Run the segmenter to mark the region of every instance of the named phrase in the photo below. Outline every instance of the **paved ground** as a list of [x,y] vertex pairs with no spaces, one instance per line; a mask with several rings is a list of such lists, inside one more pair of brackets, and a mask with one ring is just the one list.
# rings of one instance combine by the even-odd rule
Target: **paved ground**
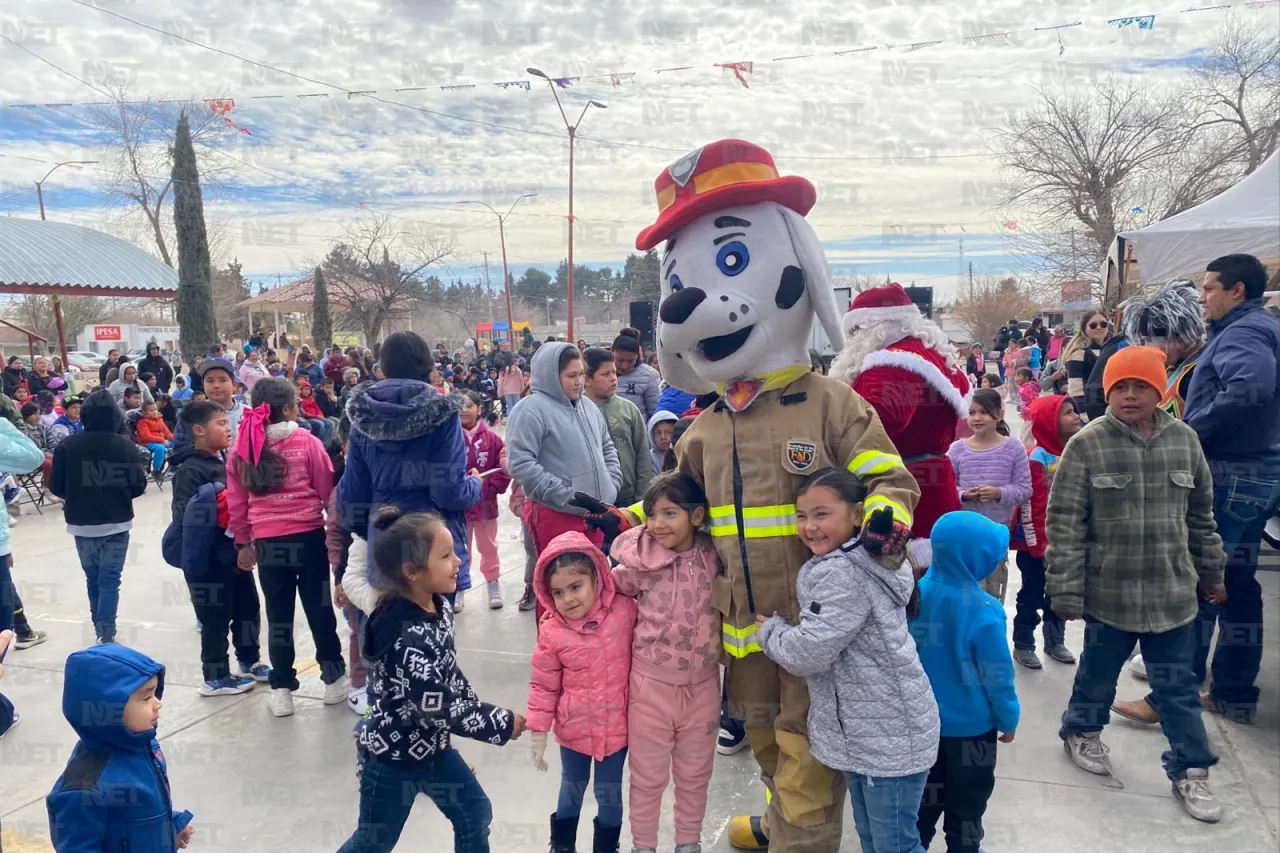
[[[197,696],[199,639],[180,573],[161,560],[158,542],[169,515],[168,493],[152,489],[141,499],[122,595],[119,640],[162,660],[169,669],[160,736],[168,759],[175,803],[196,813],[194,850],[252,853],[335,850],[355,826],[357,795],[351,713],[343,706],[325,707],[301,611],[296,628],[304,672],[295,716],[277,720],[267,712],[264,688],[241,697],[208,699]],[[1280,812],[1280,670],[1276,651],[1279,576],[1266,572],[1268,651],[1264,663],[1262,713],[1255,727],[1240,727],[1211,717],[1208,730],[1222,761],[1213,774],[1214,788],[1227,807],[1223,823],[1212,828],[1183,816],[1160,769],[1161,733],[1119,721],[1105,735],[1126,790],[1110,791],[1065,761],[1055,732],[1075,671],[1048,661],[1043,672],[1017,671],[1024,723],[1014,744],[1000,748],[997,788],[988,815],[987,852],[1094,850],[1136,853],[1172,850],[1276,851]],[[56,510],[39,517],[28,511],[13,531],[16,576],[32,622],[52,635],[48,644],[8,655],[3,689],[23,714],[22,724],[0,742],[0,808],[6,852],[50,851],[43,797],[61,771],[76,738],[60,712],[63,661],[70,652],[92,642],[82,578],[73,545]],[[457,621],[461,662],[482,698],[522,709],[534,632],[532,615],[515,611],[524,565],[516,521],[504,513],[501,541],[507,609],[488,612],[477,599]],[[545,850],[559,767],[542,776],[528,762],[527,741],[501,749],[461,740],[460,745],[495,804],[493,849],[502,853]],[[763,794],[748,753],[718,758],[704,836],[708,851],[728,851],[721,834],[728,815],[760,805]],[[429,803],[420,800],[397,851],[448,850],[448,825]],[[1143,685],[1125,674],[1119,690],[1124,699],[1143,695]],[[848,816],[843,853],[859,850]],[[588,821],[584,819],[580,849],[590,849]],[[1077,622],[1068,643],[1078,651],[1082,642]],[[666,851],[672,843],[668,817],[662,841]],[[1017,586],[1016,570],[1011,578],[1010,603]]]

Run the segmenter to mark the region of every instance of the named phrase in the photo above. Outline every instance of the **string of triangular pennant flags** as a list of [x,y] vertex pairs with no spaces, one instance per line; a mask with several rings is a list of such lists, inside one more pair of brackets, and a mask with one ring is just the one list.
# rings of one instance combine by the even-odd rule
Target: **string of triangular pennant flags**
[[[998,32],[974,34],[952,39],[940,39],[894,44],[873,44],[841,49],[775,57],[764,61],[772,63],[845,56],[879,51],[912,53],[931,49],[947,44],[978,46],[1011,44],[1016,36],[1042,32],[1054,32],[1059,56],[1064,55],[1067,45],[1063,38],[1063,31],[1091,24],[1150,31],[1155,28],[1159,17],[1241,8],[1252,10],[1270,9],[1280,6],[1280,0],[1250,0],[1246,2],[1192,8],[1090,21],[1075,20],[1056,24]],[[243,96],[239,98],[212,98],[204,100],[218,116],[244,134],[249,131],[230,123],[227,113],[237,105],[248,101],[293,98],[337,97],[345,94],[347,98],[427,91],[463,92],[490,85],[505,90],[533,91],[533,80],[525,79],[489,82],[459,82],[344,92],[322,91],[299,93]],[[632,71],[577,75],[549,78],[552,84],[563,90],[584,81],[607,81],[615,89],[635,80],[643,74],[657,75],[713,69],[730,72],[739,84],[750,90],[749,80],[761,60],[742,60],[657,68],[646,71]],[[188,99],[158,99],[146,101],[28,102],[0,104],[0,109],[62,109],[91,106],[186,103]]]

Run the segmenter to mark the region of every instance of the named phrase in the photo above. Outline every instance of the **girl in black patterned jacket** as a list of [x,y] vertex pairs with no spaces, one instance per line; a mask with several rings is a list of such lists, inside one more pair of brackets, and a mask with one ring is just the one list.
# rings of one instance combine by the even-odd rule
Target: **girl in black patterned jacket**
[[358,828],[338,853],[380,853],[394,849],[416,797],[405,795],[410,790],[429,796],[452,823],[456,853],[488,853],[492,811],[488,797],[449,739],[454,734],[501,746],[520,736],[526,726],[522,715],[480,701],[457,664],[453,632],[453,610],[444,596],[455,591],[459,562],[448,527],[434,513],[407,513],[388,505],[374,513],[372,556],[388,594],[369,617],[361,640],[369,665],[373,700],[358,746],[362,765]]

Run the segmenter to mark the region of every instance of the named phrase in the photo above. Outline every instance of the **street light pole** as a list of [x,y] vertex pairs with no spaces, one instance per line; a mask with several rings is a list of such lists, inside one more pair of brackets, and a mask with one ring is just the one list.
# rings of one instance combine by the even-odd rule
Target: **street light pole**
[[[82,165],[94,164],[98,161],[65,161],[56,163],[43,178],[35,182],[41,220],[46,222],[45,208],[43,200],[42,185],[59,167],[70,165],[78,168]],[[66,364],[64,354],[64,365]]]
[[505,220],[522,199],[536,197],[537,193],[526,193],[516,198],[505,214],[500,214],[491,206],[485,202],[475,201],[462,201],[457,204],[475,204],[487,208],[498,219],[503,270],[503,277],[506,311],[508,323],[508,337],[514,354],[516,350],[514,339],[515,333],[512,308],[512,301],[507,256],[505,246]]
[[589,99],[576,123],[570,123],[559,100],[555,82],[544,72],[537,68],[529,67],[526,72],[547,81],[567,129],[569,140],[568,220],[568,250],[566,292],[567,328],[566,340],[572,342],[574,338],[573,332],[574,314],[574,235],[575,225],[574,208],[574,161],[576,132],[587,112],[592,106],[602,109],[607,109],[607,105],[599,101]]

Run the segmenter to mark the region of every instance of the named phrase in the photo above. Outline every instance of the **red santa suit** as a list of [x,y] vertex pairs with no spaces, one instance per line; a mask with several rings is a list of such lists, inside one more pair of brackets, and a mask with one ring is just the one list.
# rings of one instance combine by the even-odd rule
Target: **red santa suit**
[[[865,356],[851,382],[853,389],[875,408],[885,429],[921,489],[921,498],[915,510],[912,532],[915,538],[928,538],[935,521],[943,514],[961,509],[955,474],[946,453],[955,438],[959,419],[967,417],[971,386],[962,369],[948,364],[945,356],[915,337],[906,337]],[[900,317],[923,318],[902,287],[895,283],[859,293],[845,316],[844,326],[851,337],[877,324]]]

